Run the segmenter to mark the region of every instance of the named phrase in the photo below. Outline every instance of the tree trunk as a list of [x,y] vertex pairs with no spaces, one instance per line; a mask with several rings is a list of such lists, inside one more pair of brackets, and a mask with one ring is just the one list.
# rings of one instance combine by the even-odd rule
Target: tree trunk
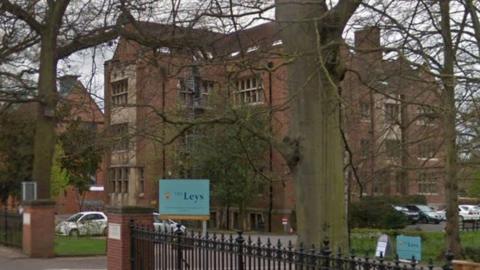
[[288,66],[288,84],[289,92],[292,98],[292,120],[290,136],[298,147],[295,154],[288,158],[290,167],[294,175],[296,194],[296,207],[299,242],[303,242],[306,246],[319,245],[327,238],[331,241],[333,249],[340,248],[344,251],[348,246],[348,237],[344,195],[343,154],[344,150],[340,128],[340,102],[338,90],[339,80],[335,70],[338,66],[339,55],[338,51],[341,40],[341,32],[337,33],[312,19],[321,17],[324,12],[322,5],[305,3],[277,9],[277,18],[282,24],[282,38],[287,53],[294,60]]
[[453,253],[456,258],[462,258],[462,249],[459,234],[458,194],[457,167],[456,123],[455,88],[454,69],[455,53],[452,41],[452,37],[450,25],[450,21],[449,0],[440,0],[441,24],[441,28],[444,50],[444,66],[441,74],[444,91],[443,99],[445,138],[445,198],[447,207],[446,210],[447,221],[446,230],[446,248]]
[[48,199],[51,197],[50,190],[50,182],[52,162],[54,152],[55,140],[55,121],[54,114],[57,102],[56,77],[57,68],[56,49],[56,35],[48,31],[42,36],[41,47],[38,92],[39,102],[37,108],[36,126],[35,135],[34,151],[33,172],[32,179],[37,182],[37,191],[38,199]]

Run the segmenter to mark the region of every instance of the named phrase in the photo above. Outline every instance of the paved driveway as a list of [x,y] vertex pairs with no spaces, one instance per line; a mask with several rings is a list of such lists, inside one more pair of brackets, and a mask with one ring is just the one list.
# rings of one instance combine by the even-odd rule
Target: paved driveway
[[34,269],[43,270],[106,270],[106,256],[92,257],[60,257],[48,259],[36,259],[28,258],[18,250],[7,248],[0,246],[0,269],[5,270],[30,270]]

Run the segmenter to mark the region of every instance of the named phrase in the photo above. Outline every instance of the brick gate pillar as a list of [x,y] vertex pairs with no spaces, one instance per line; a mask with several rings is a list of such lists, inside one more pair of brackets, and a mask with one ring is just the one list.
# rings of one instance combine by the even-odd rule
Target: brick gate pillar
[[31,257],[45,258],[54,256],[55,220],[55,202],[50,200],[36,200],[23,203],[24,212],[23,213],[23,232],[22,247],[25,254]]
[[118,207],[110,207],[107,209],[108,223],[107,254],[107,270],[131,270],[131,249],[130,225],[132,221],[138,224],[144,224],[150,226],[153,224],[153,209],[144,207],[132,206],[122,206]]

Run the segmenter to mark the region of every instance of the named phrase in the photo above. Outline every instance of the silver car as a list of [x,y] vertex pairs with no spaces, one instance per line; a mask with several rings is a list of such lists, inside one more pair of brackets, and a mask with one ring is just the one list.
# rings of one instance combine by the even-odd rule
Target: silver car
[[85,235],[107,235],[107,228],[108,220],[106,215],[102,212],[95,212],[80,212],[73,215],[68,218],[64,221],[57,224],[56,229],[56,233],[60,235],[76,236]]
[[[156,231],[163,232],[175,232],[177,229],[179,223],[176,222],[170,219],[162,220],[160,218],[158,213],[154,213],[154,222],[153,224]],[[186,228],[184,225],[180,225],[180,230],[185,233]]]

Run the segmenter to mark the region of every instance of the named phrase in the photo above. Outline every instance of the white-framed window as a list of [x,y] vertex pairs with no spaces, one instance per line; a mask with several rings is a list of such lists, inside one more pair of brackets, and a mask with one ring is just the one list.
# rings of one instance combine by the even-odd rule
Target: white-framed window
[[111,88],[112,90],[111,95],[112,105],[115,106],[119,106],[128,104],[128,79],[124,79],[122,80],[116,81],[111,83]]
[[420,172],[418,176],[418,182],[417,180],[418,186],[418,193],[424,195],[432,195],[437,194],[438,190],[437,191],[438,180],[438,176],[436,173],[432,172]]
[[236,90],[234,94],[235,102],[236,105],[245,104],[259,104],[264,102],[264,96],[263,85],[261,80],[259,76],[253,76],[249,77],[242,78],[236,81]]

